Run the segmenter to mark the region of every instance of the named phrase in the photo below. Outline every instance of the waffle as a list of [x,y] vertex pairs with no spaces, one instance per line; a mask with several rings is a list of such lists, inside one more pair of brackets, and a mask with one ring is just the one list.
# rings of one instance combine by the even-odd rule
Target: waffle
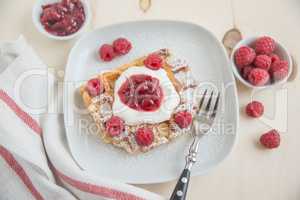
[[[144,66],[144,61],[147,56],[143,56],[127,64],[125,64],[110,71],[101,73],[96,77],[100,80],[104,87],[104,93],[93,98],[86,89],[86,84],[80,87],[80,91],[84,104],[96,124],[99,128],[98,135],[105,143],[111,144],[122,149],[131,154],[141,152],[146,152],[156,147],[169,142],[175,138],[183,134],[186,130],[180,129],[174,121],[173,115],[166,121],[160,123],[154,124],[127,125],[125,119],[125,131],[117,137],[111,137],[106,131],[105,126],[105,122],[113,115],[112,110],[112,106],[114,99],[114,90],[115,82],[124,71],[131,67],[135,67]],[[186,75],[190,72],[190,68],[184,64],[177,64],[172,61],[169,50],[165,49],[162,49],[154,53],[159,54],[163,59],[163,69],[166,71],[167,75],[180,97],[180,103],[174,111],[173,113],[183,110],[190,109],[193,114],[194,103],[186,98],[185,94],[189,89],[194,90],[196,84],[185,85],[188,82],[192,84],[194,80],[185,80],[188,76]],[[135,131],[141,127],[147,127],[152,129],[154,136],[154,140],[150,146],[139,146],[135,140]]]

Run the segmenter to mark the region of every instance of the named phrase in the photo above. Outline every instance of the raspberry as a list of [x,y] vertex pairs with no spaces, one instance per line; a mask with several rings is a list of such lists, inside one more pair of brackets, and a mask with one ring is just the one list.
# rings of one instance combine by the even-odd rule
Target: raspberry
[[246,107],[246,112],[248,116],[256,118],[262,116],[264,112],[264,107],[262,103],[257,101],[253,101],[249,103],[248,104]]
[[104,44],[100,47],[99,52],[99,54],[101,59],[106,62],[111,61],[114,57],[115,59],[116,54],[115,56],[114,48],[110,45],[108,44]]
[[280,135],[277,130],[273,129],[268,132],[263,134],[260,138],[260,143],[265,147],[269,149],[275,148],[279,147],[280,143]]
[[262,86],[266,84],[266,82],[267,84],[270,78],[269,74],[266,70],[258,68],[255,68],[251,70],[248,76],[248,80],[252,85],[257,86]]
[[122,119],[116,116],[113,116],[106,122],[105,126],[106,124],[106,130],[111,137],[117,136],[121,134],[124,130],[124,123]]
[[248,80],[248,76],[250,72],[254,67],[255,66],[249,65],[247,66],[245,66],[242,71],[242,77],[247,80]]
[[245,46],[241,46],[235,53],[235,62],[237,66],[241,69],[244,66],[250,65],[254,60],[256,56],[255,52],[252,48]]
[[156,110],[159,106],[159,102],[155,99],[148,98],[144,98],[141,102],[141,105],[140,106],[142,110],[147,111],[151,111]]
[[181,112],[176,113],[174,117],[174,120],[177,125],[181,128],[187,128],[192,122],[192,116],[190,112],[186,111],[179,111]]
[[151,145],[154,139],[154,135],[151,129],[150,128],[142,127],[144,128],[139,128],[136,132],[135,138],[138,145],[143,146],[147,146]]
[[270,56],[272,63],[273,63],[280,60],[280,58],[277,54],[273,53],[272,53],[268,56]]
[[90,95],[94,97],[94,96],[98,96],[99,94],[103,92],[103,88],[101,84],[99,79],[95,78],[90,80],[89,80],[87,84],[87,87],[86,88]]
[[255,49],[256,53],[261,54],[270,54],[274,51],[276,47],[276,43],[275,42],[272,38],[267,36],[263,36],[263,37],[258,38],[255,43]]
[[148,56],[144,61],[145,66],[148,67],[148,68],[153,70],[157,70],[161,68],[163,64],[163,61],[161,57],[157,54],[154,53],[149,55]]
[[268,71],[271,65],[272,61],[270,57],[266,55],[258,55],[255,59],[254,64],[256,67],[267,70]]
[[117,39],[113,42],[113,46],[114,50],[117,55],[124,55],[128,53],[131,49],[132,47],[131,42],[124,38],[119,38]]
[[273,80],[276,81],[284,79],[288,74],[288,70],[289,70],[288,66],[288,62],[286,61],[280,60],[275,62],[271,65],[270,72],[271,75]]

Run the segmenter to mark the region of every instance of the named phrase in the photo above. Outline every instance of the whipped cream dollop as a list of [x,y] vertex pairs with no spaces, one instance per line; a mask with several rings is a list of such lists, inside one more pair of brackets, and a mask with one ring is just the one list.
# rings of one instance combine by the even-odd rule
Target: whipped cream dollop
[[[115,83],[114,94],[114,99],[112,111],[113,111],[113,115],[117,116],[123,119],[127,125],[136,125],[144,123],[153,124],[159,123],[164,121],[169,120],[173,112],[180,102],[180,97],[172,83],[168,77],[166,71],[163,69],[156,70],[152,70],[143,66],[141,67],[131,67],[122,73]],[[163,93],[163,98],[160,107],[154,111],[148,111],[136,110],[131,108],[127,105],[122,102],[118,93],[118,92],[121,87],[123,83],[125,83],[128,78],[133,75],[138,75],[143,74],[154,77],[154,78],[158,79],[160,83],[159,83]]]

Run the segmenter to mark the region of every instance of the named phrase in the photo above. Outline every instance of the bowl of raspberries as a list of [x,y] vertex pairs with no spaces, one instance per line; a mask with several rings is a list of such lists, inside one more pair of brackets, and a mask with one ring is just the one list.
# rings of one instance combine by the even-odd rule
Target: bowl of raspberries
[[267,36],[262,36],[258,37],[254,37],[246,38],[242,40],[237,44],[233,50],[231,57],[232,65],[235,76],[239,79],[242,83],[251,88],[265,88],[271,86],[278,85],[286,82],[291,73],[292,69],[292,63],[291,58],[288,52],[284,46],[271,37]]

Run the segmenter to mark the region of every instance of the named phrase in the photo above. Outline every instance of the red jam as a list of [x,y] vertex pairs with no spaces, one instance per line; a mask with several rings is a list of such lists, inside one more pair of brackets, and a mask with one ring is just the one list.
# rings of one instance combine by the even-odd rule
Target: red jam
[[160,106],[163,98],[163,92],[158,79],[151,76],[142,74],[137,74],[139,75],[133,75],[131,76],[123,83],[118,92],[118,94],[122,102],[126,105],[133,109],[140,111],[153,111],[157,110]]
[[85,20],[85,14],[83,6],[80,0],[62,0],[62,2],[55,3],[42,6],[43,11],[40,17],[40,20],[46,31],[54,35],[59,36],[67,36],[72,34],[78,31],[82,26]]

